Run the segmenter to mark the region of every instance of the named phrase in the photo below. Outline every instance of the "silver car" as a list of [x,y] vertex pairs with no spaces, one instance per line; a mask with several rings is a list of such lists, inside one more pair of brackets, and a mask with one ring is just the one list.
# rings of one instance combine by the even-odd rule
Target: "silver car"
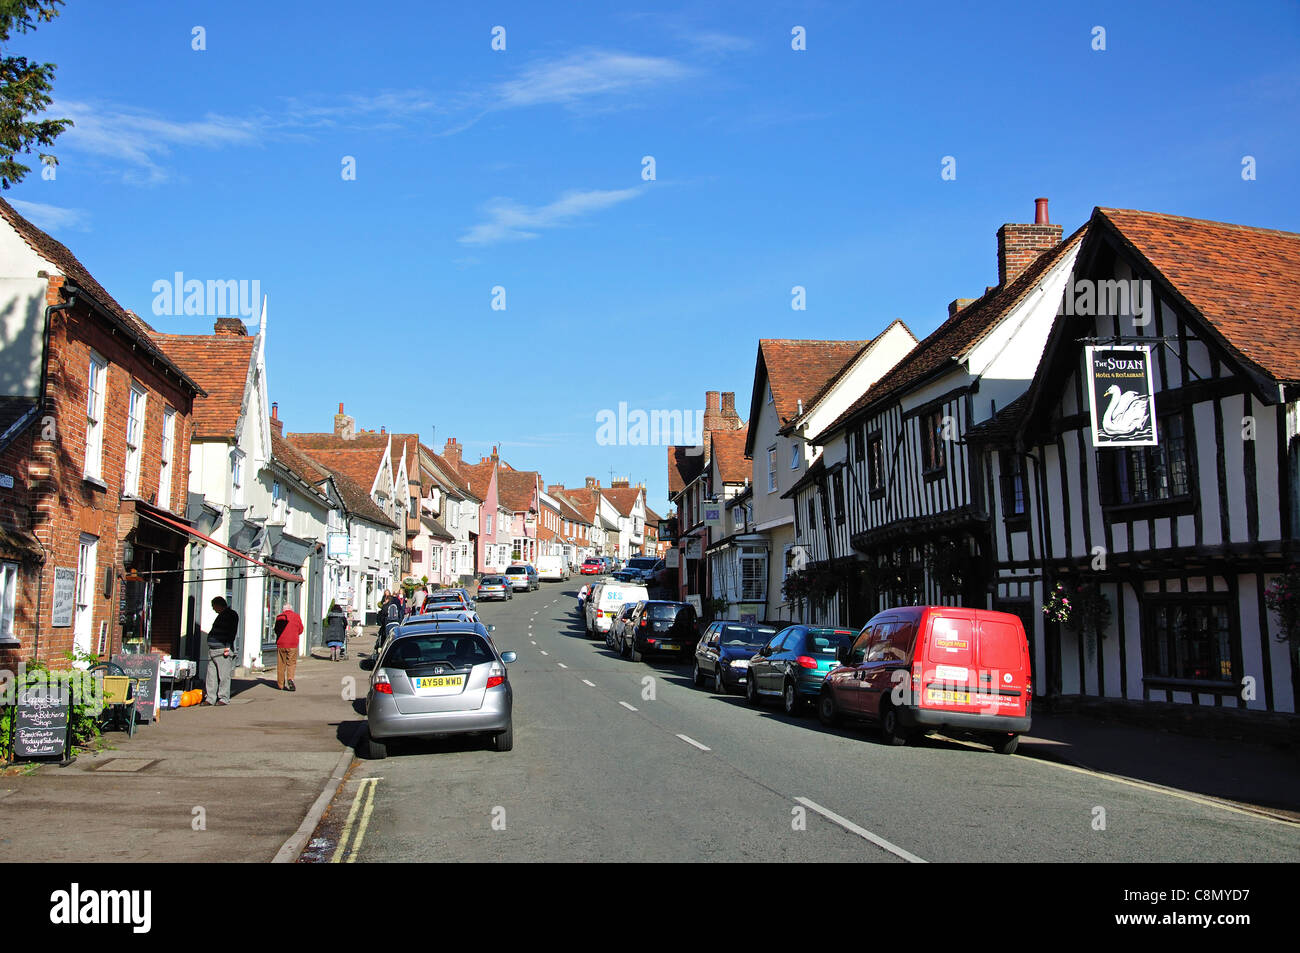
[[367,698],[368,756],[373,759],[385,758],[393,744],[403,739],[433,738],[459,734],[489,734],[495,751],[510,751],[513,746],[512,710],[513,694],[505,667],[516,660],[516,652],[498,652],[488,628],[480,623],[431,621],[404,625],[395,630],[373,668]]

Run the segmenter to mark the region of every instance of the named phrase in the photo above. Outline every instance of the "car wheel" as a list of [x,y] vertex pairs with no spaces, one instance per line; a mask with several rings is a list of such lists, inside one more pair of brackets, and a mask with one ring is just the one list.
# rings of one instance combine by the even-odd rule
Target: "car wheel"
[[748,703],[752,706],[758,707],[762,705],[761,697],[758,693],[756,679],[752,671],[748,675],[746,691],[746,696]]
[[493,736],[493,749],[498,752],[507,752],[513,749],[513,723],[511,718],[508,722],[505,730]]
[[698,658],[694,664],[692,679],[694,687],[699,688],[703,686],[705,681],[704,675],[699,666]]
[[386,758],[388,754],[388,747],[385,743],[378,741],[367,734],[367,758],[370,760],[381,760]]
[[880,716],[880,729],[882,738],[887,745],[894,746],[901,746],[906,744],[908,740],[908,733],[903,729],[899,715],[899,711],[893,704],[884,704]]
[[1009,755],[1014,753],[1018,749],[1019,734],[1011,734],[1009,735],[995,735],[990,739],[990,743],[994,751],[1000,754]]
[[721,663],[719,663],[714,676],[714,690],[715,694],[724,695],[728,695],[729,691],[726,685]]
[[799,697],[796,686],[793,681],[787,680],[784,685],[783,689],[782,700],[784,713],[789,716],[796,716],[800,714],[803,706],[802,701]]
[[837,709],[833,695],[828,691],[823,691],[819,697],[817,710],[819,719],[824,726],[831,727],[838,726],[842,720],[841,716]]

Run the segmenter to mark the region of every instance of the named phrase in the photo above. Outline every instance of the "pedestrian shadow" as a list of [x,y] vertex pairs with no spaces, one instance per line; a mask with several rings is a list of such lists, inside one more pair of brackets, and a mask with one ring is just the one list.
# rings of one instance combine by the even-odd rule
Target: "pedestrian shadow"
[[231,697],[234,698],[261,685],[266,685],[278,691],[279,689],[278,684],[275,679],[258,677],[259,678],[232,678],[231,683]]

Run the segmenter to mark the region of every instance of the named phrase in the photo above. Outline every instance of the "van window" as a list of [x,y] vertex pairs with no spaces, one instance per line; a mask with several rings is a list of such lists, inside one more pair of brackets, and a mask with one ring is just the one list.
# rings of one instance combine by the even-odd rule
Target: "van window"
[[863,661],[866,655],[868,646],[871,639],[878,626],[864,628],[858,636],[853,645],[848,662],[848,664],[854,665],[859,664]]
[[1010,623],[997,620],[982,620],[980,626],[979,651],[980,667],[1002,671],[1017,671],[1022,665],[1020,635],[1018,627]]
[[972,642],[972,624],[970,619],[939,616],[930,616],[930,623],[928,660],[936,662],[943,662],[961,664],[971,664],[973,659]]
[[897,656],[892,640],[893,633],[900,627],[899,623],[888,622],[880,624],[874,627],[874,632],[865,661],[870,662],[895,660]]
[[900,622],[896,625],[895,629],[891,634],[890,640],[899,660],[905,661],[911,658],[917,630],[917,621],[913,619]]

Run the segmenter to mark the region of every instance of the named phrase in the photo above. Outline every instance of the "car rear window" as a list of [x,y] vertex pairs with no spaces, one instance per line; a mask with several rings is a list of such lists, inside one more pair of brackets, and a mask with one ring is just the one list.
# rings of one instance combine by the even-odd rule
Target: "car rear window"
[[679,604],[655,604],[648,607],[648,613],[651,619],[657,621],[671,621],[675,620],[680,612],[689,608],[688,606]]
[[505,571],[507,575],[512,575],[527,574],[526,568],[522,567],[516,568],[509,568]]
[[451,595],[431,596],[426,600],[426,605],[451,605],[460,606],[463,601],[461,597],[455,593]]
[[380,667],[401,670],[406,670],[436,663],[470,665],[493,661],[495,657],[485,640],[476,634],[463,632],[455,634],[440,634],[414,635],[398,639],[387,649]]
[[758,628],[739,625],[733,626],[724,626],[720,633],[720,645],[747,645],[760,646],[765,644],[776,632],[775,628],[765,627]]
[[655,558],[635,558],[628,561],[625,568],[636,568],[634,569],[653,568],[659,561]]
[[806,639],[806,647],[808,651],[835,657],[839,647],[851,645],[856,635],[847,631],[813,630]]

